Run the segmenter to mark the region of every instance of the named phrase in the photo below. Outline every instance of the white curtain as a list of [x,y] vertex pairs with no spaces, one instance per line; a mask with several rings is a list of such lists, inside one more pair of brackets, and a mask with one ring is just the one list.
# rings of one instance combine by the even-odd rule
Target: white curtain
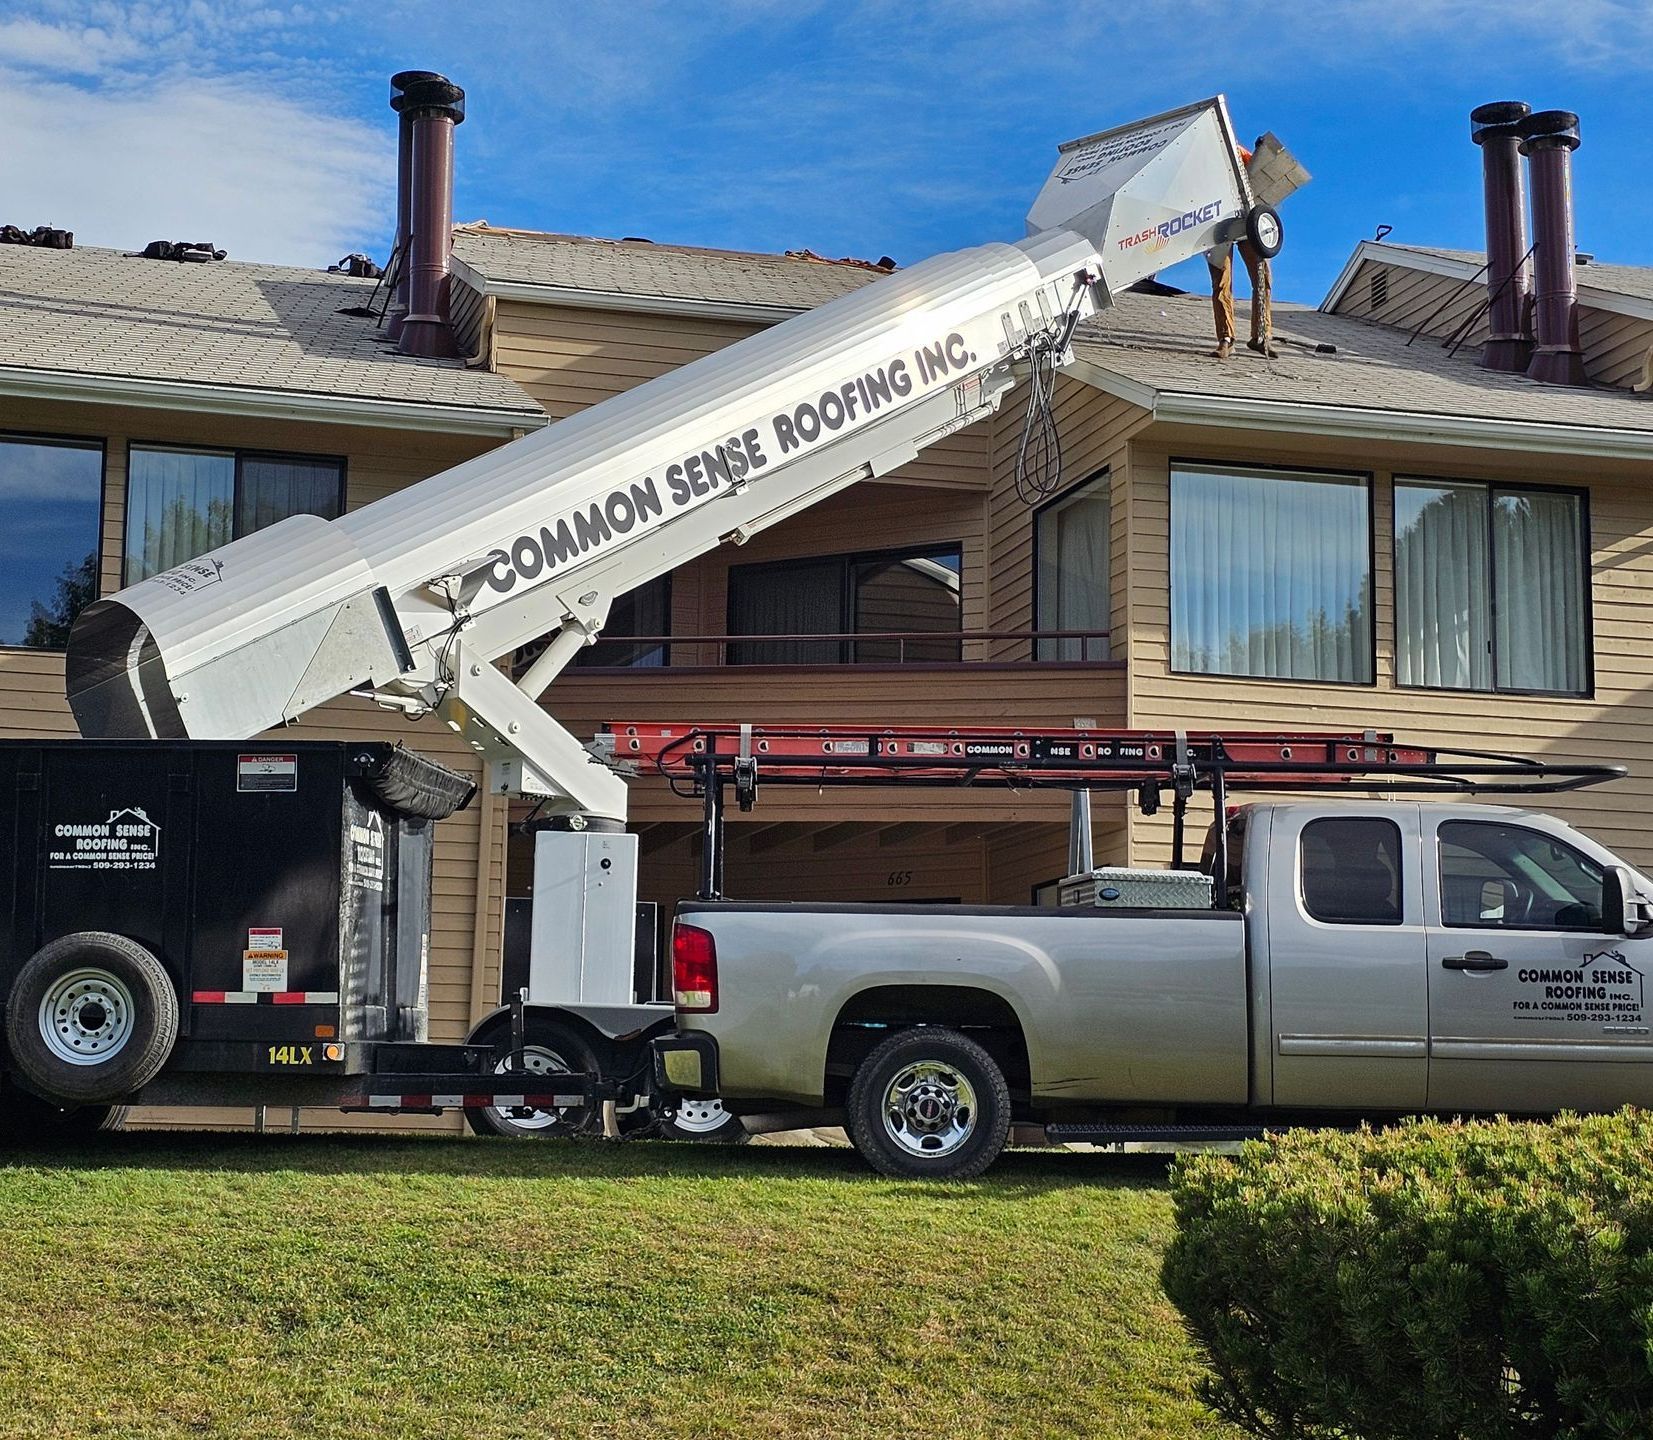
[[233,537],[235,464],[233,455],[219,452],[144,449],[133,446],[128,455],[125,580],[130,585],[228,542]]
[[1487,491],[1485,486],[1395,482],[1395,527],[1396,683],[1403,685],[1485,690],[1491,688],[1491,613],[1488,577]]
[[1185,466],[1172,471],[1170,512],[1172,665],[1176,671],[1368,684],[1372,678],[1369,491],[1363,477]]
[[[1110,511],[1108,478],[1105,474],[1039,510],[1036,517],[1037,599],[1036,629],[1043,630],[1107,631],[1110,627]],[[1038,660],[1104,660],[1110,658],[1110,644],[1106,635],[1039,640],[1036,652]]]
[[1497,685],[1504,689],[1581,692],[1587,688],[1582,518],[1580,501],[1575,495],[1540,492],[1497,492],[1493,499],[1493,571],[1497,597]]
[[1567,493],[1503,490],[1475,483],[1396,481],[1396,679],[1399,684],[1490,691],[1495,689],[1580,693],[1588,689],[1583,517],[1580,497]]

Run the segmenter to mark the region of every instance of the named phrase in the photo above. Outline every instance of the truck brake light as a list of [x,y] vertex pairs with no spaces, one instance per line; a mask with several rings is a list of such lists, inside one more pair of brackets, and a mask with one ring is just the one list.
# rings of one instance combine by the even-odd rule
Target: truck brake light
[[677,1010],[713,1014],[718,1008],[716,947],[713,935],[704,929],[678,922],[673,929],[674,998]]

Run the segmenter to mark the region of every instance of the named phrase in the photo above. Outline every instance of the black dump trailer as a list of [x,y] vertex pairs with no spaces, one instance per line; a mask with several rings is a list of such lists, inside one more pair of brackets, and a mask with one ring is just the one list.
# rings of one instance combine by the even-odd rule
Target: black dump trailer
[[[132,1102],[175,1105],[276,1104],[415,1110],[583,1102],[582,1095],[527,1096],[496,1070],[490,1047],[428,1043],[428,1000],[431,877],[435,826],[472,799],[472,781],[412,751],[381,742],[0,742],[0,829],[12,842],[0,862],[0,988],[5,1020],[0,1066],[0,1135],[54,1128],[95,1129]],[[558,1077],[559,1090],[580,1089],[582,1077]]]

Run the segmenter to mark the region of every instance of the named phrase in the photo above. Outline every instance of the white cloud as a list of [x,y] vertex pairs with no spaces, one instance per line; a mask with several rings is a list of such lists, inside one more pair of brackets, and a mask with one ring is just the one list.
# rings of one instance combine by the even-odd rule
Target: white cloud
[[52,80],[0,74],[0,131],[26,140],[0,149],[0,190],[6,213],[0,220],[29,228],[42,223],[74,230],[78,243],[137,248],[154,239],[211,241],[239,259],[321,266],[370,243],[381,253],[393,206],[394,156],[383,135],[365,124],[316,113],[313,106],[244,80],[168,76],[137,88],[120,83],[90,90]]

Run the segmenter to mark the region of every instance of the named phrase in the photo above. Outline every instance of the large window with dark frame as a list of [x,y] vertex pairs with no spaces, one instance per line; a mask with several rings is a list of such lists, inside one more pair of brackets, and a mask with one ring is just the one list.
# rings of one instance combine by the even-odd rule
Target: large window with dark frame
[[911,551],[858,553],[731,567],[728,578],[728,632],[731,636],[780,637],[731,640],[727,663],[821,665],[960,661],[962,547],[942,544]]
[[1175,462],[1170,475],[1170,589],[1172,669],[1180,672],[1287,680],[1370,684],[1373,680],[1372,564],[1370,480],[1367,475]]
[[0,599],[0,646],[62,650],[78,612],[97,597],[104,453],[102,442],[0,434],[0,550],[8,580]]
[[1586,501],[1582,492],[1398,477],[1395,482],[1395,672],[1398,685],[1464,690],[1585,695],[1591,690]]
[[1040,661],[1105,660],[1109,658],[1110,596],[1109,569],[1110,529],[1109,474],[1105,469],[1041,506],[1034,515],[1035,628],[1040,631],[1085,632],[1037,638],[1033,656]]
[[135,583],[289,516],[308,512],[331,520],[342,514],[346,464],[341,458],[133,444],[129,449],[124,577],[127,584]]

